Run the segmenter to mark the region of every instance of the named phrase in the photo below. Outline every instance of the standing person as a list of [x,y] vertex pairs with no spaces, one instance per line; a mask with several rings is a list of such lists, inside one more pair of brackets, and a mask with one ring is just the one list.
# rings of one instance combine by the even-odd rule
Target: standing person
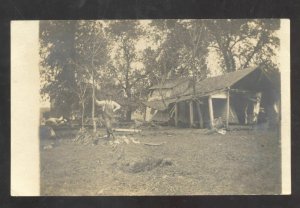
[[112,123],[114,119],[114,115],[115,111],[119,110],[121,106],[116,102],[112,100],[112,96],[111,94],[108,95],[108,99],[100,101],[99,102],[96,98],[96,105],[101,106],[102,108],[102,117],[104,121],[105,126],[107,133],[108,138],[110,138],[110,135],[112,135],[114,139],[114,136],[112,130]]

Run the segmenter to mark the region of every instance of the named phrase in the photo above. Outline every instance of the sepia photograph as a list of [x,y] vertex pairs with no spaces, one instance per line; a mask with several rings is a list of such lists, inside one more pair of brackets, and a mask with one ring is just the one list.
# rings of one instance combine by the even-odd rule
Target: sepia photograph
[[[26,94],[33,97],[37,104],[30,106],[30,117],[35,123],[29,120],[12,126],[12,173],[12,195],[27,195],[13,185],[32,184],[37,188],[33,195],[46,196],[144,196],[167,195],[271,195],[290,194],[290,161],[289,38],[289,21],[280,19],[168,19],[120,20],[60,20],[12,21],[12,54],[22,51],[23,37],[33,37],[32,44],[28,44],[36,58],[12,56],[12,94],[27,100]],[[24,135],[19,135],[19,127],[31,132],[36,145],[31,145],[35,171],[34,182],[28,181],[24,184],[17,175],[26,170],[20,163],[22,156],[14,161],[14,155],[22,151],[18,142]],[[25,61],[30,71],[18,73]],[[22,108],[12,112],[12,119],[21,113]],[[28,80],[24,85],[17,81],[17,77]],[[20,100],[12,103],[18,106],[23,105]],[[34,30],[28,30],[30,23]]]

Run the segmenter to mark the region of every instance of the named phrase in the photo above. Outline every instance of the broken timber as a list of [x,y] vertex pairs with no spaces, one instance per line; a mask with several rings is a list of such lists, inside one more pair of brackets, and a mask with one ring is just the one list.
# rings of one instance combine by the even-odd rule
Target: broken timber
[[130,129],[116,128],[118,129],[114,129],[114,131],[119,132],[134,132],[138,133],[142,131],[138,129]]
[[167,142],[155,143],[147,143],[143,142],[142,144],[150,146],[159,146],[164,144]]

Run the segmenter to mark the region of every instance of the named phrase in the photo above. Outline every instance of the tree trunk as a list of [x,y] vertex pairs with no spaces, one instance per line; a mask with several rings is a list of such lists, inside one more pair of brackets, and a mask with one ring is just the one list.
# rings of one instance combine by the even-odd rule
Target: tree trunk
[[81,129],[84,129],[84,117],[85,105],[83,101],[82,106],[82,112],[81,119],[82,117],[81,122]]
[[261,49],[262,45],[261,42],[262,44],[262,39],[259,39],[251,54],[248,56],[246,61],[242,68],[243,69],[248,68],[250,62],[256,53]]
[[131,115],[132,111],[130,106],[129,106],[126,112],[126,121],[131,121]]
[[[128,100],[128,106],[126,112],[126,121],[131,121],[131,115],[132,111],[131,102],[131,94],[129,89],[128,88],[125,90]],[[126,86],[130,85],[128,83],[127,82]]]
[[223,55],[225,67],[226,68],[226,72],[231,72],[236,71],[236,68],[234,59],[232,53],[225,49],[223,49],[221,50]]
[[196,96],[196,80],[195,69],[193,72],[193,78],[192,82],[193,90],[193,95],[195,99]]
[[145,107],[144,110],[143,121],[146,121],[147,107]]
[[96,122],[95,117],[95,84],[94,75],[94,71],[92,68],[92,80],[93,84],[92,89],[92,113],[93,129],[94,134],[97,130]]
[[175,114],[175,125],[177,128],[178,124],[178,104],[176,101],[175,106],[175,110],[174,108]]

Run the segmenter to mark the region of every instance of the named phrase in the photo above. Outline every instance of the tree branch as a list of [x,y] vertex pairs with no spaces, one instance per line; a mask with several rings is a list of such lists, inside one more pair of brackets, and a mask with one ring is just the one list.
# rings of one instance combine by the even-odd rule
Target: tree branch
[[247,68],[250,62],[254,56],[257,52],[262,46],[262,39],[259,39],[251,54],[248,57],[245,63],[242,67],[242,69],[243,69]]

